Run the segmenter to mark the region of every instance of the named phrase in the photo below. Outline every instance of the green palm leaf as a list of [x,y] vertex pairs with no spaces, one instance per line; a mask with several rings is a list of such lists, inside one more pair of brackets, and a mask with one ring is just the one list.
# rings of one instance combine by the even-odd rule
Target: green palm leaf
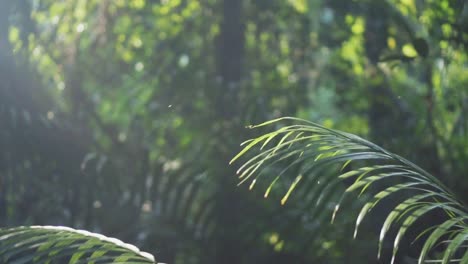
[[[244,148],[233,159],[231,163],[253,151],[254,156],[247,160],[238,171],[240,183],[251,181],[251,188],[263,177],[268,177],[266,197],[282,179],[288,184],[281,203],[285,203],[292,194],[293,190],[298,189],[302,182],[311,181],[315,186],[304,184],[310,188],[320,187],[319,192],[331,190],[330,186],[336,184],[337,180],[346,181],[348,185],[342,192],[342,197],[336,204],[332,219],[334,218],[342,202],[349,193],[356,192],[366,201],[356,218],[355,237],[363,220],[374,207],[386,200],[392,199],[399,202],[388,213],[380,231],[378,258],[381,254],[389,229],[396,226],[397,234],[393,241],[392,264],[397,254],[401,240],[411,226],[425,215],[438,210],[443,212],[448,221],[430,226],[416,238],[423,240],[423,245],[419,258],[419,263],[425,263],[437,246],[441,244],[447,246],[441,260],[433,259],[428,261],[444,263],[461,261],[453,256],[468,258],[468,215],[467,208],[435,177],[411,162],[374,144],[355,135],[327,128],[311,122],[295,118],[286,117],[269,121],[249,128],[255,128],[276,125],[280,122],[293,122],[293,124],[281,127],[274,131],[243,143]],[[336,173],[318,177],[316,172],[324,168],[337,169]],[[353,166],[353,170],[341,173],[339,169],[349,165]],[[282,168],[279,173],[275,170],[278,166]]]
[[28,227],[20,227],[0,229],[0,262],[20,264],[27,263],[68,263],[72,264],[85,263],[133,263],[138,264],[151,263],[155,263],[154,257],[149,253],[140,251],[139,249],[132,245],[124,243],[118,239],[106,237],[102,235],[82,230],[77,230],[67,227],[45,226],[32,226]]

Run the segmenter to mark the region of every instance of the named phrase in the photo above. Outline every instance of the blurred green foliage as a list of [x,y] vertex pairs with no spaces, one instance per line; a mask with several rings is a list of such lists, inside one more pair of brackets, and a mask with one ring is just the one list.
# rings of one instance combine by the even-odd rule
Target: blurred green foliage
[[[326,224],[334,204],[327,204],[320,213],[299,204],[281,206],[271,200],[260,199],[261,194],[236,187],[235,169],[227,163],[239,149],[238,143],[252,136],[243,126],[286,115],[297,116],[368,138],[413,161],[432,173],[462,197],[468,189],[466,178],[468,151],[468,70],[466,66],[468,43],[468,5],[462,0],[382,0],[376,1],[294,0],[223,1],[207,0],[62,0],[13,1],[1,0],[0,7],[0,223],[4,227],[28,224],[67,225],[121,238],[155,254],[160,261],[171,263],[303,263],[373,263],[377,244],[364,238],[352,242],[353,217],[344,214],[333,227]],[[366,229],[371,233],[376,229],[370,221]]]

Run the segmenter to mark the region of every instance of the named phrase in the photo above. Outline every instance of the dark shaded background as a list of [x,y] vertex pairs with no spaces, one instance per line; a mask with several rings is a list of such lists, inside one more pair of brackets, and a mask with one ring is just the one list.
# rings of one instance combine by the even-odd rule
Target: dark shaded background
[[[349,202],[334,226],[328,225],[332,203],[313,211],[307,189],[290,204],[280,206],[277,198],[264,200],[260,191],[249,192],[245,186],[237,187],[236,166],[227,165],[242,141],[257,134],[243,127],[281,116],[296,116],[365,137],[415,162],[435,175],[467,201],[468,182],[466,177],[468,154],[468,69],[466,65],[468,42],[468,6],[463,1],[433,0],[369,1],[299,0],[218,1],[212,0],[72,0],[54,1],[0,0],[0,226],[40,224],[67,225],[121,238],[155,254],[160,262],[177,263],[376,263],[376,237],[381,221],[367,222],[368,234],[351,241],[357,204]],[[410,247],[401,254],[412,254]]]

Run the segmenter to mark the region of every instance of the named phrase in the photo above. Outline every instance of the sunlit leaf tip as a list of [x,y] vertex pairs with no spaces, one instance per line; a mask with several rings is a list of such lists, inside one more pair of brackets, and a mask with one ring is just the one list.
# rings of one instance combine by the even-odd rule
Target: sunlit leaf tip
[[253,189],[256,182],[256,179],[254,179],[251,183],[249,187],[249,190],[252,190]]
[[281,205],[284,205],[288,199],[293,190],[296,188],[297,184],[301,181],[302,177],[302,175],[298,175],[295,179],[294,181],[289,188],[287,192],[284,196],[281,201]]

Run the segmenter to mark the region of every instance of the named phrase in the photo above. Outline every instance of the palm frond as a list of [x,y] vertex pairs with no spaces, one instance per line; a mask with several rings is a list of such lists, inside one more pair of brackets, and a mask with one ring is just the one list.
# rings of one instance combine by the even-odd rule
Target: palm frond
[[153,256],[149,253],[140,251],[137,247],[124,243],[118,239],[106,237],[102,235],[82,230],[76,230],[68,227],[46,226],[32,226],[26,227],[19,227],[0,229],[0,263],[13,263],[17,264],[28,263],[71,263],[75,264],[82,263],[133,263],[137,264],[150,263],[156,263]]
[[[308,181],[307,188],[317,188],[321,194],[318,203],[325,197],[332,197],[322,193],[338,189],[332,187],[339,181],[343,181],[342,196],[336,204],[332,217],[332,221],[349,193],[355,192],[366,201],[356,219],[354,236],[356,237],[362,222],[373,208],[391,199],[398,202],[387,214],[380,230],[378,253],[379,259],[383,248],[383,244],[388,238],[390,228],[396,228],[398,234],[393,238],[392,263],[394,262],[402,239],[410,228],[419,220],[431,213],[442,212],[447,221],[436,224],[432,224],[416,237],[424,242],[419,255],[418,263],[432,262],[445,263],[468,260],[468,214],[466,206],[446,187],[435,177],[413,163],[370,142],[355,135],[327,128],[311,122],[295,118],[286,117],[269,121],[249,128],[255,128],[275,125],[279,122],[293,122],[293,124],[278,128],[274,131],[243,143],[244,148],[234,157],[231,163],[248,153],[256,153],[238,169],[240,184],[249,181],[252,189],[263,177],[267,177],[266,198],[282,178],[289,185],[283,191],[282,205],[286,202],[296,188],[300,188],[301,182]],[[430,258],[440,245],[445,247],[442,259]],[[324,168],[336,169],[336,173],[329,174],[323,173]],[[339,168],[353,166],[350,171],[344,172]],[[281,170],[273,170],[279,166]]]

